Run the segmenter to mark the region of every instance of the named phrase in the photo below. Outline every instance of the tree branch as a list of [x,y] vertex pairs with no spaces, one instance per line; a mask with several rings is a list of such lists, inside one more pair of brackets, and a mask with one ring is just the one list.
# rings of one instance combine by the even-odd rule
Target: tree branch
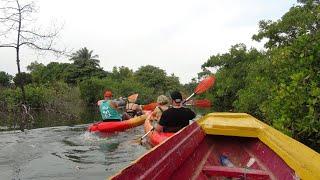
[[21,32],[25,33],[29,33],[36,36],[43,38],[51,38],[57,36],[58,32],[55,32],[51,34],[45,35],[33,32],[34,31],[25,30],[21,30]]
[[32,10],[33,8],[33,3],[31,3],[24,5],[20,10],[22,11],[26,8],[28,8],[28,10]]
[[31,42],[29,41],[33,40],[33,38],[25,37],[24,35],[20,34],[20,38],[21,36],[22,40],[25,40],[25,42]]
[[[9,27],[8,25],[9,28],[8,29],[3,31],[4,32],[0,34],[0,36],[6,35],[8,33],[12,30],[14,30],[14,27],[15,23],[11,23],[13,24]],[[7,25],[6,24],[6,26],[7,26]]]
[[9,20],[13,17],[19,15],[19,13],[14,13],[6,17],[0,17],[0,20]]
[[12,21],[19,23],[19,20],[10,18],[0,18],[0,22],[5,23],[3,22]]
[[0,45],[0,48],[5,47],[10,48],[8,47],[12,48],[16,48],[16,46],[10,45],[3,44],[5,45]]
[[57,50],[52,48],[52,40],[49,45],[46,47],[42,47],[34,43],[30,42],[24,42],[18,45],[21,46],[26,45],[32,48],[34,48],[40,50],[51,51],[55,53],[62,54],[63,54],[64,51]]
[[0,10],[5,10],[10,9],[19,11],[18,10],[20,9],[13,7],[1,7]]

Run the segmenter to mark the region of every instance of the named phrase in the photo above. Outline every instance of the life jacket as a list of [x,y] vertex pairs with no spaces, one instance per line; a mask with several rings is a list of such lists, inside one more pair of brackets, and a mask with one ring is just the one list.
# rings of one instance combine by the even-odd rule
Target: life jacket
[[[137,111],[133,109],[133,107],[135,104],[136,103],[128,102],[126,105],[126,113],[131,117],[135,117],[137,115]],[[131,107],[130,105],[131,103]]]
[[117,110],[112,107],[111,107],[110,103],[111,101],[109,100],[105,100],[107,101],[102,101],[102,102],[99,107],[101,116],[103,120],[120,120],[122,119],[120,114],[117,111]]
[[[154,113],[154,117],[158,119],[156,120],[160,120],[160,118],[162,114],[164,111],[160,106],[155,107],[161,111],[159,112],[158,110],[155,115]],[[161,113],[160,114],[160,112],[161,112]]]

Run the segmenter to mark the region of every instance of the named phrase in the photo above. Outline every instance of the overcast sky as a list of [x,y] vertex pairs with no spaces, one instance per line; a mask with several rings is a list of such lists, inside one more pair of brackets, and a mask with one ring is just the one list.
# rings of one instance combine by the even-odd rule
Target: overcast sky
[[[109,71],[115,66],[126,66],[134,70],[141,66],[149,64],[162,68],[169,74],[173,73],[179,77],[182,83],[188,82],[201,71],[201,66],[211,55],[227,52],[231,45],[238,43],[244,43],[250,47],[262,48],[262,44],[252,41],[250,37],[258,31],[258,22],[263,19],[278,20],[297,1],[287,0],[200,0],[195,1],[181,0],[106,0],[37,0],[37,5],[39,6],[38,23],[45,27],[49,22],[56,21],[64,26],[60,36],[60,44],[74,50],[86,47],[99,56],[101,67]],[[25,71],[27,66],[34,60],[46,64],[52,61],[63,62],[69,62],[67,58],[56,58],[52,56],[39,56],[27,49],[23,49],[21,57],[22,70]],[[17,72],[14,49],[0,48],[0,71],[5,71],[13,75]]]

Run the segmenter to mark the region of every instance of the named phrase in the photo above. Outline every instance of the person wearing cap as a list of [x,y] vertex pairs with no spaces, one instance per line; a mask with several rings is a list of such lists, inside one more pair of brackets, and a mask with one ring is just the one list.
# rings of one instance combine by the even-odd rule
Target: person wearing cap
[[163,112],[169,108],[169,99],[168,97],[164,95],[160,95],[159,97],[158,95],[157,101],[158,105],[154,110],[151,115],[150,117],[149,115],[150,120],[153,120],[159,122],[159,121],[161,117]]
[[124,112],[123,119],[128,119],[132,118],[136,116],[142,115],[142,110],[141,106],[135,103],[138,97],[138,94],[134,94],[128,97],[128,103],[126,105],[125,114]]
[[111,100],[112,96],[112,92],[110,91],[105,91],[104,95],[104,99],[97,102],[97,104],[99,107],[100,112],[103,122],[114,121],[121,121],[122,119],[121,114],[117,111],[118,107],[118,104],[114,101]]
[[175,91],[170,94],[172,102],[172,107],[163,112],[158,125],[156,127],[156,131],[161,132],[176,132],[178,131],[189,124],[189,120],[192,120],[196,115],[193,111],[188,108],[183,107],[182,104],[182,96],[180,92],[179,91]]

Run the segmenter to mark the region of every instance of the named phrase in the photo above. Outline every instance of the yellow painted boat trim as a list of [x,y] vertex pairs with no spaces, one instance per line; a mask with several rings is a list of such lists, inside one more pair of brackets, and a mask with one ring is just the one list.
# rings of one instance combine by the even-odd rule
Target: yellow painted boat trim
[[206,134],[217,135],[235,136],[250,137],[254,137],[258,138],[265,144],[269,147],[285,161],[296,173],[301,179],[311,179],[320,180],[320,155],[316,152],[303,144],[287,136],[273,128],[251,116],[245,113],[211,113],[196,121],[202,128]]

